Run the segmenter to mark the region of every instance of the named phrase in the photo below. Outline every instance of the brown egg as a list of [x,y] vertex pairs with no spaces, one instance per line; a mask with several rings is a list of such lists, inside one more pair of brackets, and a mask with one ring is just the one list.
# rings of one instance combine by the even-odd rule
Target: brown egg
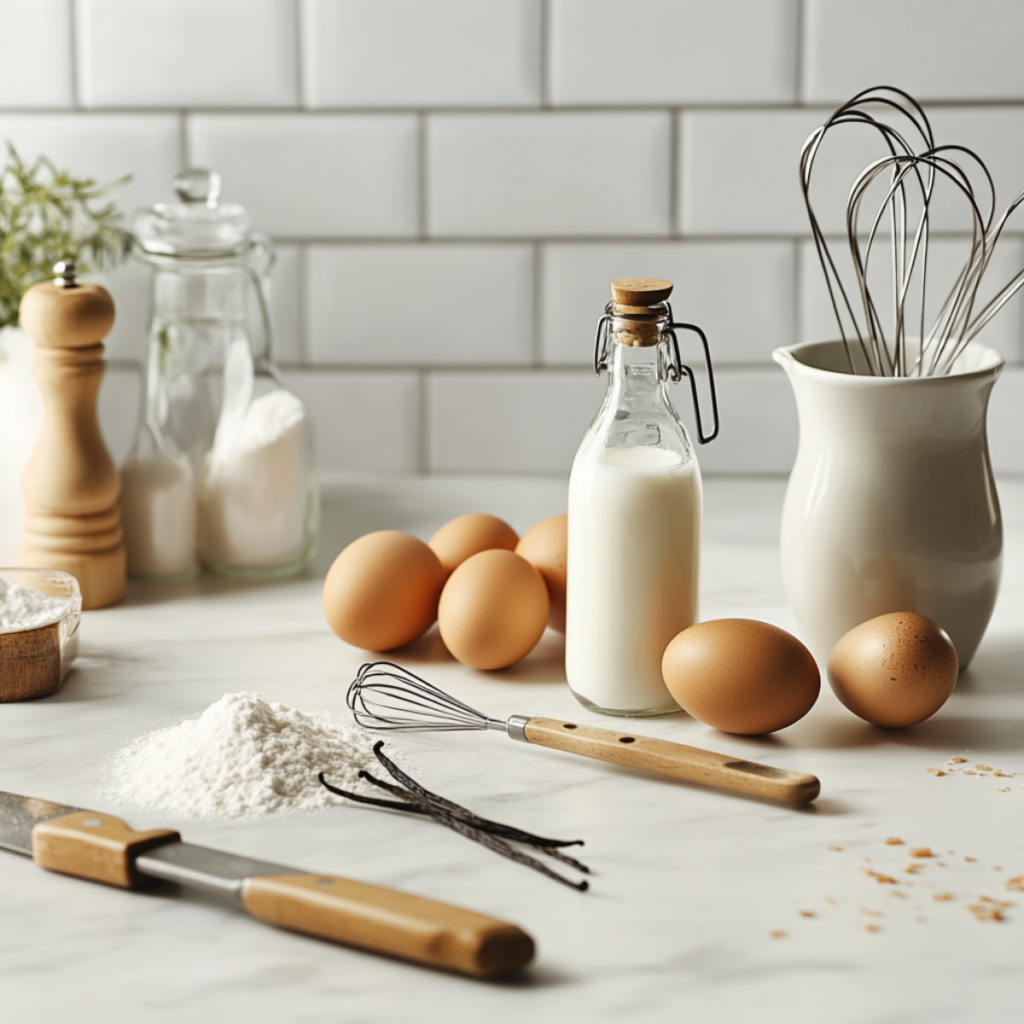
[[878,726],[898,728],[916,724],[930,717],[944,704],[954,689],[958,674],[958,655],[948,635],[932,620],[913,612],[895,612],[873,618],[852,629],[835,644],[827,663],[827,674],[832,688],[842,703],[856,715]]
[[812,708],[820,689],[820,674],[812,655],[802,643],[786,631],[764,622],[744,619],[718,619],[696,624],[678,634],[668,645],[662,661],[663,680],[675,701],[694,718],[725,732],[747,735],[759,735],[785,728],[803,717]]
[[545,519],[530,529],[519,541],[515,549],[516,553],[530,562],[541,575],[547,587],[550,603],[548,625],[560,632],[565,633],[566,611],[567,562],[568,515],[562,514]]
[[422,541],[408,534],[392,530],[383,530],[364,535],[350,544],[337,556],[326,577],[322,597],[324,614],[333,631],[347,643],[370,650],[383,651],[409,643],[430,628],[436,618],[439,597],[447,575],[434,552]]
[[444,586],[438,611],[438,624],[442,640],[456,659],[477,669],[496,669],[506,667],[526,656],[538,642],[544,631],[548,617],[549,601],[546,587],[540,574],[524,559],[511,551],[495,549],[476,553],[456,568]]
[[445,569],[449,573],[471,556],[485,550],[497,549],[514,550],[519,538],[511,526],[496,517],[481,513],[470,513],[453,519],[440,528],[429,541],[429,546],[437,555]]

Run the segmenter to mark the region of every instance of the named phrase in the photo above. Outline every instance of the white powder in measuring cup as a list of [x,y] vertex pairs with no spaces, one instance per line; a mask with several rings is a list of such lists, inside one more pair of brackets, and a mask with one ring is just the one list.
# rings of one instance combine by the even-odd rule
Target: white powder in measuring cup
[[10,631],[34,628],[60,620],[70,609],[72,602],[51,597],[39,591],[8,580],[0,576],[0,631]]
[[207,459],[200,489],[200,550],[205,560],[221,566],[270,567],[298,562],[307,551],[312,443],[308,418],[304,404],[287,390],[276,390],[254,400],[236,422],[221,430]]
[[121,483],[120,506],[129,574],[140,577],[174,577],[188,574],[196,565],[196,541],[197,519],[196,498],[191,468],[185,459],[179,462],[169,458],[128,458],[120,471]]
[[198,717],[138,738],[119,752],[114,763],[117,795],[126,801],[184,818],[256,817],[275,813],[316,810],[339,802],[317,781],[320,771],[333,786],[370,794],[374,788],[358,779],[358,770],[378,765],[371,748],[376,739],[357,726],[325,712],[307,714],[248,692],[226,694]]

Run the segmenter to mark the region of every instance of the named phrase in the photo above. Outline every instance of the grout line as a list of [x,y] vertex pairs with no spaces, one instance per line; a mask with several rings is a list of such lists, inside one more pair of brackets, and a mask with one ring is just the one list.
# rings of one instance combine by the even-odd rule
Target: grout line
[[304,15],[305,5],[302,0],[294,0],[295,53],[296,65],[295,69],[297,94],[299,108],[303,110],[309,109],[309,98],[306,94],[304,68],[304,63],[308,55],[304,54]]
[[188,133],[188,113],[182,110],[179,114],[179,142],[181,154],[181,170],[188,169],[191,165],[191,161],[189,140]]
[[70,51],[69,55],[71,84],[71,99],[72,107],[76,110],[80,110],[79,97],[79,70],[78,47],[79,28],[78,24],[77,5],[75,0],[65,0],[68,6]]
[[[593,379],[593,364],[586,361],[553,363],[541,365],[498,363],[369,363],[337,363],[333,362],[297,363],[282,361],[279,366],[299,372],[322,372],[328,374],[346,375],[383,374],[395,376],[407,376],[411,374],[464,376],[504,376],[515,375],[531,377],[560,376],[584,372],[588,379]],[[776,370],[776,364],[769,358],[763,361],[733,361],[717,359],[714,365],[716,374],[721,370],[726,373],[754,370]],[[117,359],[108,363],[116,366]],[[696,372],[703,373],[702,369],[698,367]]]
[[[634,113],[663,113],[676,109],[676,104],[666,103],[619,104],[552,104],[547,107],[519,104],[512,105],[412,106],[326,106],[307,109],[293,105],[261,105],[233,106],[214,103],[193,105],[187,109],[189,113],[208,115],[262,116],[271,115],[301,119],[351,115],[355,117],[441,114],[446,115],[489,115],[578,113],[609,116]],[[812,103],[788,102],[762,102],[752,99],[747,101],[687,102],[687,112],[771,114],[820,112],[823,116],[832,113],[839,100],[817,100]],[[1024,111],[1024,98],[932,99],[918,97],[926,111],[998,109]],[[84,116],[122,114],[147,115],[180,113],[183,108],[169,105],[110,105],[82,107],[79,111]],[[67,113],[73,108],[66,106],[41,107],[0,104],[1,112],[40,115]]]
[[681,130],[682,110],[671,110],[670,115],[669,192],[669,236],[676,236],[681,234],[680,216],[682,207],[682,191],[683,185],[680,174],[681,160],[680,148],[682,136]]
[[544,295],[543,273],[545,254],[541,242],[533,242],[533,290],[532,329],[532,360],[535,367],[543,366],[543,349],[541,333],[542,329],[542,311]]
[[[436,247],[453,246],[512,247],[539,244],[551,244],[585,246],[590,245],[658,245],[699,244],[749,245],[786,243],[811,240],[810,230],[785,233],[759,234],[755,233],[701,234],[613,235],[530,235],[518,236],[476,235],[379,237],[309,236],[274,235],[274,241],[283,244],[304,244],[341,247],[377,246],[422,246]],[[930,235],[932,241],[967,241],[970,233],[933,230]],[[1024,240],[1024,228],[1012,232],[1008,227],[1001,237],[1005,240]],[[841,233],[830,233],[825,236],[830,243],[845,243],[847,237]]]
[[550,109],[552,105],[550,95],[550,35],[551,21],[550,0],[540,0],[539,64],[540,86],[540,103],[542,109]]
[[430,471],[429,458],[429,392],[428,370],[420,370],[418,376],[418,422],[419,428],[417,436],[417,474],[422,475],[429,475]]
[[795,62],[795,102],[802,107],[805,103],[804,90],[804,56],[806,48],[804,35],[806,22],[806,0],[797,0],[795,14]]
[[417,121],[417,185],[418,191],[417,200],[418,240],[423,241],[429,238],[428,197],[427,135],[428,129],[427,114],[419,114]]
[[803,246],[799,240],[793,239],[793,318],[794,342],[799,342],[805,339],[805,325],[803,321],[803,304],[801,300],[804,289],[804,271]]
[[301,365],[313,365],[310,356],[310,348],[308,336],[308,324],[309,320],[308,307],[308,246],[300,244],[297,250],[298,296],[298,349]]

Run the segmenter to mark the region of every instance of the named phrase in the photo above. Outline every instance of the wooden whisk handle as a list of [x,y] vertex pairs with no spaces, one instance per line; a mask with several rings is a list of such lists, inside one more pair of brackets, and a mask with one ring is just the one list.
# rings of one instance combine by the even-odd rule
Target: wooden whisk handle
[[642,736],[631,732],[618,732],[539,717],[527,719],[522,730],[527,742],[630,768],[648,771],[673,778],[802,806],[814,800],[820,792],[820,781],[813,775],[788,771],[669,741]]

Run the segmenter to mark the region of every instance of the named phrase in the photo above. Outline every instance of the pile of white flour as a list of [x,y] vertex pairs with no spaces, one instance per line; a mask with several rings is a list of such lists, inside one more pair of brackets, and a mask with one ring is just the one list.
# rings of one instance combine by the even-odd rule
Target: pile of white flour
[[0,631],[30,629],[59,620],[69,609],[72,602],[51,597],[33,588],[27,587],[8,580],[0,575]]
[[197,717],[140,737],[118,752],[115,763],[116,794],[123,800],[184,818],[235,818],[320,809],[339,802],[317,781],[320,771],[333,786],[370,794],[374,788],[358,779],[359,769],[380,767],[371,750],[376,738],[357,726],[328,713],[316,712],[307,714],[248,692],[228,693]]

